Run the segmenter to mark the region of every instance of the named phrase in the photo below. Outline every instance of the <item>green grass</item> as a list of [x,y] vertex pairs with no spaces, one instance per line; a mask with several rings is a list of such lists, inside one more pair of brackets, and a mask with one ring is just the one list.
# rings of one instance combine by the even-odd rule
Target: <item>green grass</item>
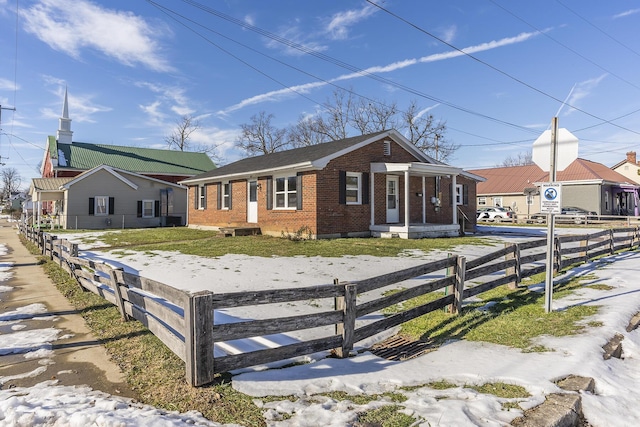
[[109,246],[100,250],[112,248],[123,249],[177,251],[186,254],[207,257],[218,257],[227,254],[242,254],[252,256],[279,256],[283,257],[302,256],[315,256],[332,257],[366,255],[385,257],[392,257],[401,254],[411,256],[409,251],[451,250],[460,245],[489,245],[498,244],[496,240],[474,237],[465,237],[411,240],[403,239],[348,238],[297,241],[264,235],[222,238],[216,231],[200,230],[176,227],[141,230],[125,230],[114,232],[107,232],[97,237],[88,236],[82,240],[88,243],[100,240]]
[[[531,291],[527,288],[510,289],[506,286],[502,286],[479,295],[480,301],[468,303],[464,306],[460,315],[452,315],[442,310],[438,310],[404,323],[401,328],[401,333],[411,338],[438,343],[453,339],[465,339],[471,341],[483,341],[521,349],[526,352],[551,350],[536,345],[534,339],[542,335],[561,336],[573,335],[582,332],[585,327],[580,322],[587,317],[595,314],[599,308],[595,306],[572,306],[565,310],[545,313],[544,306],[544,294]],[[561,298],[582,287],[582,283],[590,277],[577,278],[554,286],[554,298]],[[388,310],[387,314],[406,310],[430,302],[443,294],[431,293],[405,302],[394,309]],[[486,308],[488,303],[494,304]]]

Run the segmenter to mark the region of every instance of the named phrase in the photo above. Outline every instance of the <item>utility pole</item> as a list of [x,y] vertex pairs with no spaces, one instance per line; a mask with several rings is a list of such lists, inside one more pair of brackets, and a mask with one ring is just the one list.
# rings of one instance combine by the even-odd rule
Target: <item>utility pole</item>
[[[15,107],[3,107],[0,103],[0,137],[1,139],[1,134],[2,126],[1,128],[2,122],[2,110],[7,110],[16,111]],[[0,166],[4,166],[6,164],[2,162],[2,157],[0,154]]]

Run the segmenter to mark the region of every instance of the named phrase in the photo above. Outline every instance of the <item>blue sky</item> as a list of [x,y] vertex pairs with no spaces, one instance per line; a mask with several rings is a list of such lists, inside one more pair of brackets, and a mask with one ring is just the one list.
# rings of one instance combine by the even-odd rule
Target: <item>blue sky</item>
[[[386,10],[362,0],[323,1],[229,0],[216,2],[168,0],[142,1],[119,0],[0,0],[0,104],[3,108],[1,118],[0,155],[5,166],[17,168],[25,186],[38,175],[47,135],[55,135],[62,109],[64,91],[67,86],[74,141],[158,148],[167,148],[164,140],[182,115],[191,114],[199,119],[202,129],[192,137],[195,143],[216,145],[225,164],[241,156],[233,147],[241,125],[262,111],[274,115],[274,126],[287,127],[305,115],[317,114],[337,86],[352,90],[357,94],[406,108],[413,99],[428,113],[447,123],[447,138],[461,146],[449,163],[468,169],[492,167],[508,157],[528,150],[557,114],[560,124],[579,138],[579,157],[613,166],[631,150],[640,151],[640,5],[634,2],[569,0],[528,2],[499,0],[434,1],[402,0],[374,1]],[[366,70],[376,78],[352,70]]]

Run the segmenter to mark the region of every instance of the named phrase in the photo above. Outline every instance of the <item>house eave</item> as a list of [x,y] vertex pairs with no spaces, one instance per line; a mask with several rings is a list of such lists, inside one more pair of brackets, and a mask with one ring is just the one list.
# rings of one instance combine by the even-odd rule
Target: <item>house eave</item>
[[197,179],[188,179],[179,181],[179,184],[186,185],[192,185],[203,184],[209,182],[229,181],[246,179],[251,178],[256,178],[262,176],[275,175],[287,172],[300,172],[323,169],[313,162],[304,162],[275,168],[271,168],[242,172],[231,174],[219,175],[211,177],[205,177]]

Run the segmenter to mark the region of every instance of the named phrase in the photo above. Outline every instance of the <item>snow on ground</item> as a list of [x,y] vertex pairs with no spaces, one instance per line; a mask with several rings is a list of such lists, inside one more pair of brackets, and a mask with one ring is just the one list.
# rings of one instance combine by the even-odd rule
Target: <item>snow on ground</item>
[[[577,276],[592,274],[598,278],[588,282],[610,285],[612,290],[602,290],[586,287],[566,298],[553,300],[553,310],[562,310],[576,304],[597,305],[600,311],[584,323],[600,322],[601,326],[588,328],[588,332],[580,335],[560,338],[540,337],[539,343],[555,351],[542,353],[522,353],[518,350],[490,344],[461,341],[452,341],[433,352],[402,362],[390,362],[365,351],[349,359],[314,358],[310,363],[279,369],[243,372],[233,377],[232,384],[237,390],[256,397],[256,403],[264,408],[267,424],[271,426],[348,426],[356,420],[358,412],[393,403],[381,400],[364,405],[310,396],[317,393],[335,390],[369,394],[393,391],[405,394],[408,400],[398,403],[405,412],[422,421],[415,425],[464,426],[505,426],[523,411],[502,409],[505,399],[476,392],[463,386],[499,381],[524,386],[532,397],[517,400],[523,409],[542,403],[546,394],[560,391],[553,381],[570,374],[594,377],[597,392],[583,394],[583,410],[592,426],[635,425],[640,417],[636,394],[640,378],[640,331],[626,332],[629,319],[640,310],[640,251],[608,257],[580,267],[568,273]],[[189,290],[211,289],[217,292],[238,291],[247,287],[276,288],[331,283],[336,276],[341,280],[355,280],[426,262],[441,254],[408,253],[395,258],[347,257],[333,259],[296,257],[292,259],[249,257],[230,255],[211,260],[168,253],[121,255],[106,252],[99,255],[148,277]],[[0,425],[41,425],[33,417],[58,425],[164,425],[169,426],[208,423],[196,414],[166,413],[125,399],[78,387],[60,387],[51,381],[28,389],[0,390]],[[623,335],[624,358],[604,360],[602,347],[616,332]],[[17,332],[19,323],[29,321],[26,307],[22,312],[0,313],[0,322],[13,322]],[[513,234],[501,238],[508,241],[545,237],[543,233],[528,229],[525,237],[514,228]],[[420,385],[443,379],[458,385],[453,388],[437,391]],[[456,252],[476,257],[496,248],[459,248]],[[260,397],[268,395],[295,396],[294,401],[261,402]],[[49,342],[56,339],[43,330],[42,339]],[[10,351],[9,345],[0,341],[0,351]],[[410,391],[401,391],[400,386],[418,386]],[[85,253],[96,248],[80,247]],[[533,286],[543,292],[543,284]]]

